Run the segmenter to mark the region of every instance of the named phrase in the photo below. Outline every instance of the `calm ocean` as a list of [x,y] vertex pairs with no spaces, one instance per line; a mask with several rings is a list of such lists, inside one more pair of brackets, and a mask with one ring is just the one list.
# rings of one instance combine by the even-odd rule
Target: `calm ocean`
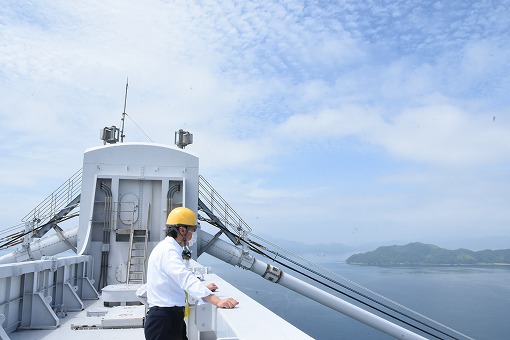
[[[322,257],[315,262],[339,274],[413,310],[475,339],[485,339],[489,340],[510,339],[510,266],[450,267],[379,267],[350,265],[334,260],[328,261],[328,257]],[[200,258],[200,262],[204,265],[213,267],[213,272],[223,277],[245,293],[311,336],[319,340],[342,339],[393,339],[388,336],[363,324],[277,285],[260,278],[253,273],[235,268],[205,255]]]

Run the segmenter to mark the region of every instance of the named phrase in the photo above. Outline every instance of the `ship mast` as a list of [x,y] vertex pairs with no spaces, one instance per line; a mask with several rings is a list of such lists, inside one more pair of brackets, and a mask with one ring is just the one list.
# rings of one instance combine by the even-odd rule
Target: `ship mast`
[[125,138],[124,131],[124,127],[126,112],[127,99],[128,87],[128,79],[127,77],[126,84],[125,95],[124,108],[121,120],[121,130],[120,134],[121,140],[121,144],[124,140],[124,136]]

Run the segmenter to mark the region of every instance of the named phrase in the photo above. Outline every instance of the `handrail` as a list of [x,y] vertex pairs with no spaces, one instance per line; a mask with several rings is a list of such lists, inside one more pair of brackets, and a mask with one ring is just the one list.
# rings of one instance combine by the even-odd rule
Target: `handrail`
[[[5,236],[0,236],[0,249],[4,249],[22,243],[25,235],[32,233],[40,228],[44,228],[45,224],[49,222],[59,214],[67,213],[76,208],[79,204],[79,196],[81,192],[82,176],[82,168],[76,172],[52,193],[33,209],[23,218],[21,223],[9,228],[4,229],[0,231],[0,235],[7,235]],[[26,223],[31,223],[30,230],[26,229]],[[40,237],[35,234],[34,236]]]
[[81,191],[82,175],[82,168],[75,173],[52,193],[47,197],[23,218],[21,222],[29,222],[34,221],[39,225],[41,225],[48,221],[71,202]]
[[236,235],[243,237],[252,232],[252,230],[248,225],[233,209],[212,186],[211,184],[207,182],[203,176],[199,175],[199,198],[208,205],[208,207],[213,214],[220,219],[225,226]]

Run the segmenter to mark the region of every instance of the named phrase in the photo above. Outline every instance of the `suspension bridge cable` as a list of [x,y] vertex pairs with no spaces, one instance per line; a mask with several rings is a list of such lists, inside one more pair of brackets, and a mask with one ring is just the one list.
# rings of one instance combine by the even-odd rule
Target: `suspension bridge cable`
[[[310,265],[314,266],[347,282],[357,287],[366,291],[371,294],[420,317],[441,327],[468,339],[472,339],[472,338],[456,330],[411,309],[384,296],[340,275],[324,267],[307,260],[302,257],[268,241],[254,234],[249,234],[252,236],[280,250],[289,254]],[[268,251],[283,258],[288,261],[297,265],[321,277],[342,287],[350,290],[358,294],[387,308],[405,316],[415,321],[424,324],[426,323],[421,322],[390,307],[382,303],[338,282],[322,274],[308,268],[297,262],[293,261],[282,255],[265,247],[264,248]]]
[[[279,257],[333,283],[350,291],[389,310],[426,327],[450,338],[458,340],[459,339],[435,327],[417,319],[379,301],[358,291],[307,267],[274,251],[270,250],[254,241],[241,237],[242,241],[246,243],[253,251],[258,253],[289,269],[294,271],[322,285],[350,298],[389,317],[399,321],[411,327],[419,330],[429,335],[439,339],[441,338],[430,332],[399,317],[381,309],[330,285],[283,262],[275,258]],[[387,298],[384,298],[396,305],[401,306],[417,315],[442,327],[467,338],[473,339],[440,323],[418,313]],[[213,221],[199,216],[200,219],[209,223],[217,227],[227,233],[231,233],[229,230]],[[249,234],[259,239],[299,258],[299,256],[294,254],[287,250],[277,246],[253,234]],[[372,292],[364,287],[351,281],[354,284],[370,292]],[[273,254],[274,256],[267,255],[261,248]],[[312,263],[302,258],[300,258],[306,262]],[[376,293],[375,295],[383,296]],[[316,267],[321,267],[315,264]]]
[[[413,324],[386,311],[358,298],[317,279],[306,273],[290,266],[283,262],[271,257],[263,252],[250,245],[250,249],[272,260],[277,263],[314,281],[341,294],[376,311],[387,316],[403,323],[422,332],[431,336],[438,339],[443,339],[436,335],[425,329]],[[390,307],[384,305],[358,292],[336,282],[333,282],[349,290],[366,298],[373,302],[375,302],[408,318],[434,330],[447,336],[454,339],[458,340],[458,339],[435,328],[425,324],[400,312],[396,311]],[[312,272],[317,275],[322,276],[316,272],[306,268],[307,267],[302,268]],[[299,265],[299,264],[295,262],[290,260],[290,262]]]

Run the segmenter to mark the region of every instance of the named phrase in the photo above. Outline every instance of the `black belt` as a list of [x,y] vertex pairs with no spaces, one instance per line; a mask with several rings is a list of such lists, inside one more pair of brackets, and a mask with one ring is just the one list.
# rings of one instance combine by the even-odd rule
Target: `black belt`
[[157,306],[152,306],[154,307],[150,307],[150,309],[155,310],[159,310],[169,312],[184,312],[185,308],[184,306],[163,307]]

